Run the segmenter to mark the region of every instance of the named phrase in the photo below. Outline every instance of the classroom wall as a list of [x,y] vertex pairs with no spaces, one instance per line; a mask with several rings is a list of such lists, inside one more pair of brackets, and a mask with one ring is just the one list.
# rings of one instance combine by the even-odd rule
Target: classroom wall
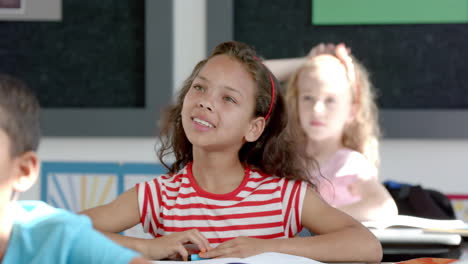
[[468,140],[421,140],[413,139],[401,140],[383,139],[380,151],[382,160],[381,173],[381,180],[389,179],[418,184],[440,190],[446,193],[461,193],[468,194]]
[[[458,140],[383,140],[381,146],[382,163],[381,170],[381,180],[389,179],[412,183],[434,188],[449,193],[463,193],[468,194],[468,164],[467,160],[468,154],[468,141]],[[120,162],[157,162],[155,153],[156,139],[150,138],[46,138],[42,141],[39,153],[43,161],[79,161]],[[20,199],[40,199],[40,186],[39,181],[31,190],[21,195]]]
[[[449,193],[468,193],[468,140],[424,140],[410,139],[404,140],[384,139],[381,144],[381,153],[382,159],[381,176],[382,180],[390,179],[421,184],[426,187],[431,187]],[[155,148],[156,138],[66,138],[46,137],[42,141],[39,153],[43,161],[99,161],[122,162],[156,162]],[[183,65],[185,59],[193,67],[193,58],[201,58],[205,56],[205,50],[199,47],[206,45],[206,20],[199,17],[204,17],[204,8],[193,8],[188,13],[180,1],[176,0],[174,6],[174,12],[175,38],[191,45],[175,45],[173,58],[178,58],[174,65]],[[21,195],[19,199],[40,199],[40,181],[32,189]],[[179,82],[182,74],[191,71],[191,67],[174,67],[174,83]],[[187,23],[191,26],[184,27]]]

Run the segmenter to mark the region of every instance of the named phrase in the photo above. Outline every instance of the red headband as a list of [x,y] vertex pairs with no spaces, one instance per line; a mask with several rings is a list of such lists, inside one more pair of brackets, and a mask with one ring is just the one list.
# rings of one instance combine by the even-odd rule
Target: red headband
[[[265,116],[265,120],[268,120],[272,111],[275,97],[275,84],[272,75],[268,69],[267,68],[269,76],[271,85],[271,99],[269,109],[266,115]],[[266,67],[256,56],[253,56],[253,58],[261,63],[262,63],[263,66]]]

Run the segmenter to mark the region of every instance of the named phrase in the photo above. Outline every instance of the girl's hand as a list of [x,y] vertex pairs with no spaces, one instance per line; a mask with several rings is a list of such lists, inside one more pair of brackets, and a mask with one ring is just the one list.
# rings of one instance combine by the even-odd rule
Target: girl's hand
[[350,49],[346,47],[343,43],[341,43],[336,46],[336,56],[344,65],[347,71],[348,78],[351,83],[355,83],[355,73],[354,64],[350,55],[351,54]]
[[344,44],[345,43],[340,43],[337,45],[329,43],[326,44],[322,43],[313,47],[310,51],[307,57],[311,59],[317,56],[326,54],[333,55],[340,60],[345,67],[347,72],[347,76],[350,82],[353,83],[355,82],[355,73],[354,64],[351,57],[351,49]]
[[145,245],[141,253],[146,257],[150,259],[176,259],[181,258],[185,261],[189,260],[187,255],[194,252],[188,252],[192,250],[187,248],[183,245],[191,243],[198,248],[198,250],[203,252],[211,249],[208,240],[196,229],[192,229],[186,231],[174,233],[161,237],[154,239],[150,239]]
[[242,258],[247,257],[269,251],[274,251],[268,248],[273,240],[258,239],[254,238],[244,237],[239,237],[234,239],[227,241],[219,245],[219,246],[204,253],[199,253],[200,257],[205,258],[222,258],[233,257]]
[[316,56],[327,54],[334,55],[335,53],[336,46],[334,44],[330,43],[324,44],[325,43],[320,43],[312,48],[309,52],[308,56],[306,56],[310,59]]

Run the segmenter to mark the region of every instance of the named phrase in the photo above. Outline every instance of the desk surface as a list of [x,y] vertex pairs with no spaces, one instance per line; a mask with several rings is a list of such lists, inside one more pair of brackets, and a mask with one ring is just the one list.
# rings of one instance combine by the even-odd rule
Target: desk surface
[[429,245],[383,245],[384,256],[383,257],[382,262],[397,262],[412,259],[425,257],[438,258],[447,258],[468,260],[468,241],[464,240],[460,246]]
[[[389,247],[390,246],[384,246],[384,256],[382,260],[382,264],[388,264],[397,262],[406,261],[418,258],[444,258],[453,259],[468,260],[468,241],[465,240],[460,247],[434,246],[430,246],[424,245],[419,247],[412,245],[406,247],[402,245]],[[238,261],[241,259],[225,259],[225,261],[221,260],[196,261],[196,263],[216,264],[233,262],[234,261]],[[274,257],[276,262],[280,259],[273,255],[272,256],[268,256],[256,261],[255,263],[273,263],[270,258]],[[159,263],[176,264],[186,263],[188,262],[176,261],[154,261],[155,264]],[[297,259],[288,259],[288,263],[296,263],[302,257],[297,257]],[[307,259],[309,260],[306,262],[299,262],[302,263],[322,263]],[[241,262],[249,263],[247,259]],[[268,262],[261,262],[265,260]]]

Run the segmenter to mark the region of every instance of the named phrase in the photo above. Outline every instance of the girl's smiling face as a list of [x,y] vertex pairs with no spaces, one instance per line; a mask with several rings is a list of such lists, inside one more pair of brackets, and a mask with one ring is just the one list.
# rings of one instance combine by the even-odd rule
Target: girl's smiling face
[[182,110],[182,123],[186,136],[193,145],[197,147],[203,147],[218,150],[226,148],[234,148],[239,149],[245,141],[255,141],[260,135],[257,136],[252,134],[256,122],[259,118],[254,117],[255,100],[257,85],[250,74],[240,62],[226,55],[218,55],[208,60],[195,78],[184,99]]
[[306,69],[302,71],[298,77],[297,84],[299,89],[298,98],[298,112],[301,125],[308,138],[315,141],[319,141],[329,138],[341,138],[345,125],[352,120],[352,96],[350,86],[345,69],[338,59],[328,55],[322,55],[315,58],[316,64],[313,69]]

